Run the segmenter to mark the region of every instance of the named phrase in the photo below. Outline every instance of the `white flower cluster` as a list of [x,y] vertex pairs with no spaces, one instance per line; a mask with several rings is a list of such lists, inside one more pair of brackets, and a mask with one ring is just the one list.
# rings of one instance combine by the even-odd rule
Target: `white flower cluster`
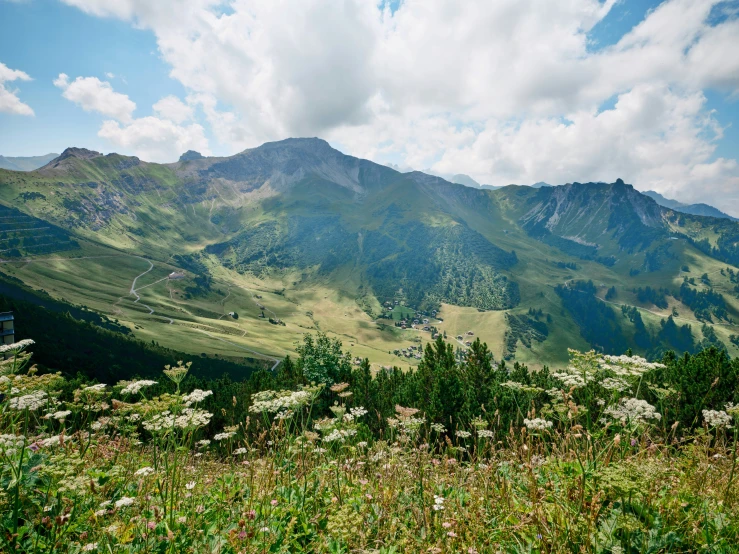
[[732,416],[722,410],[701,410],[706,424],[710,427],[714,427],[718,428],[725,427],[729,429],[731,428]]
[[638,377],[649,371],[656,369],[666,367],[662,364],[649,362],[645,359],[638,356],[628,356],[622,355],[620,356],[606,355],[598,360],[600,367],[607,370],[613,371],[616,375],[624,377]]
[[176,428],[184,429],[191,428],[199,428],[207,425],[212,417],[212,414],[204,410],[189,408],[185,408],[180,415],[175,415],[168,411],[165,411],[152,417],[150,420],[143,422],[143,427],[150,432],[166,431]]
[[59,411],[47,413],[44,417],[44,419],[55,419],[61,421],[65,420],[72,412],[68,410]]
[[482,430],[478,430],[478,436],[483,438],[487,438],[490,439],[494,437],[494,435],[493,431],[486,429],[480,429]]
[[115,506],[116,508],[120,508],[130,506],[134,504],[135,502],[135,498],[127,497],[125,496],[115,502]]
[[600,384],[607,390],[613,390],[621,392],[629,388],[630,384],[621,378],[613,378],[609,377],[602,380]]
[[189,406],[195,403],[201,402],[214,393],[210,390],[204,391],[200,389],[195,389],[190,393],[184,396],[183,399],[186,406]]
[[141,477],[145,477],[150,475],[154,473],[155,472],[153,468],[149,467],[142,467],[133,474],[136,476]]
[[528,430],[547,430],[553,426],[553,422],[540,418],[535,418],[533,419],[524,419],[524,424]]
[[349,413],[343,414],[343,421],[350,423],[359,418],[367,414],[369,412],[363,407],[354,407],[349,410]]
[[436,432],[440,434],[446,432],[446,429],[444,425],[439,423],[432,423],[430,426],[431,429]]
[[661,420],[661,414],[656,411],[656,408],[644,400],[633,398],[623,398],[618,405],[608,407],[604,413],[612,418],[621,421],[623,425],[628,422],[631,423],[649,423],[650,420]]
[[35,411],[47,404],[48,400],[48,394],[44,391],[40,390],[23,396],[11,398],[8,402],[8,407],[12,409],[21,411],[24,410]]
[[461,430],[457,430],[455,434],[458,437],[464,439],[469,438],[471,435],[472,434],[468,431]]
[[566,370],[552,373],[553,377],[559,380],[568,388],[578,388],[583,387],[593,380],[594,376],[592,372],[588,370],[582,370],[570,365]]
[[10,344],[6,344],[0,345],[0,353],[15,352],[19,352],[23,350],[28,346],[35,344],[34,340],[28,339],[23,339],[23,340]]
[[121,394],[138,394],[143,388],[152,386],[157,384],[157,381],[149,380],[138,380],[127,383],[125,387],[121,390]]
[[338,441],[343,443],[346,439],[357,434],[357,431],[354,429],[344,429],[340,430],[335,428],[331,433],[323,438],[323,442],[333,442]]
[[293,410],[306,405],[312,400],[312,393],[302,390],[300,391],[263,391],[252,395],[252,404],[249,408],[249,412],[258,413],[264,412],[275,413],[284,410]]
[[45,447],[46,448],[50,447],[57,446],[60,444],[61,438],[59,435],[55,435],[41,440],[41,446]]
[[239,447],[241,448],[238,448],[233,451],[233,455],[243,455],[247,453],[249,451],[245,448],[243,447]]
[[230,431],[219,433],[213,436],[214,440],[219,441],[226,440],[234,436],[236,432]]
[[433,509],[436,511],[440,511],[444,510],[444,506],[445,498],[437,495],[434,495],[434,500]]
[[2,434],[0,437],[0,453],[8,457],[12,456],[18,452],[18,450],[23,448],[25,444],[25,437],[11,434]]
[[82,391],[89,394],[100,394],[104,391],[107,386],[106,384],[101,383],[96,385],[88,386],[83,388]]

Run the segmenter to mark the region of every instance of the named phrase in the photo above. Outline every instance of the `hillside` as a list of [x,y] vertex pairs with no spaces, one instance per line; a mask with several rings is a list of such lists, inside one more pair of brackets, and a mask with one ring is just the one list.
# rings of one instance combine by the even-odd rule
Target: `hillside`
[[652,198],[659,204],[679,212],[695,215],[728,219],[735,221],[738,219],[729,215],[714,207],[704,203],[687,204],[671,199],[666,198],[662,195],[654,191],[647,191],[642,193]]
[[[731,220],[687,214],[665,207],[619,179],[613,183],[573,183],[561,186],[471,188],[420,172],[401,173],[391,168],[343,154],[321,139],[286,139],[220,159],[189,153],[173,164],[151,164],[135,158],[71,147],[41,169],[27,173],[0,171],[0,203],[68,234],[72,249],[55,242],[53,260],[27,250],[4,254],[3,270],[32,286],[125,321],[137,337],[175,348],[184,342],[192,352],[260,355],[278,360],[306,330],[321,330],[348,341],[353,355],[373,358],[380,366],[417,364],[417,347],[439,334],[464,352],[469,337],[482,336],[498,356],[538,365],[565,363],[568,347],[596,347],[615,354],[628,347],[643,355],[657,356],[667,349],[694,351],[708,340],[737,354],[735,321],[739,318],[739,226]],[[39,263],[24,263],[29,256]]]

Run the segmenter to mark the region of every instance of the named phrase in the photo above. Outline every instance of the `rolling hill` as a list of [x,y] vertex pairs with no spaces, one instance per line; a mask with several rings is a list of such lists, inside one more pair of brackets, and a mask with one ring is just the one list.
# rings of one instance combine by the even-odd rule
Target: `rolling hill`
[[[468,337],[481,336],[498,356],[535,365],[565,363],[568,348],[593,347],[618,354],[627,348],[652,357],[667,349],[692,350],[709,341],[737,354],[735,321],[739,316],[739,226],[731,220],[684,213],[664,206],[619,179],[612,183],[573,183],[562,186],[471,188],[420,172],[401,173],[391,168],[342,154],[321,139],[286,139],[223,158],[187,154],[174,164],[151,164],[133,157],[70,148],[43,167],[31,172],[0,171],[0,203],[31,221],[24,244],[34,246],[36,227],[47,226],[65,238],[43,253],[2,247],[0,270],[52,295],[82,304],[128,324],[137,337],[200,352],[217,352],[232,359],[247,351],[273,360],[289,352],[302,333],[318,329],[343,338],[353,353],[384,365],[415,364],[415,347],[438,332],[464,351]],[[3,244],[9,245],[11,233],[2,231]]]
[[31,171],[40,168],[55,158],[60,154],[50,153],[45,155],[39,156],[15,157],[4,156],[0,155],[0,169],[5,169],[17,171]]

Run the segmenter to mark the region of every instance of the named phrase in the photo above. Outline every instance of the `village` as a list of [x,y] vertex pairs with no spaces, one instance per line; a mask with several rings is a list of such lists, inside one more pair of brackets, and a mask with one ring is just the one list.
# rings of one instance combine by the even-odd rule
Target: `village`
[[[402,300],[395,299],[383,302],[383,313],[378,319],[394,319],[394,326],[402,330],[411,330],[423,333],[429,333],[432,341],[440,337],[447,341],[448,339],[446,331],[441,331],[437,326],[445,321],[438,315],[438,310],[432,309],[428,313],[409,306],[405,306]],[[423,346],[420,338],[414,339],[419,344],[393,350],[392,354],[401,358],[420,360],[423,354]],[[457,348],[456,355],[460,361],[466,359],[466,349],[471,346],[475,332],[470,330],[454,337],[461,348]]]

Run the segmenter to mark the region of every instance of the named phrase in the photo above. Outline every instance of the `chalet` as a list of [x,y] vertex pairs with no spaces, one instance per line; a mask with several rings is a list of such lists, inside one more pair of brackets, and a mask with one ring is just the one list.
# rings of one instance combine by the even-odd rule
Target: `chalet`
[[458,341],[459,341],[463,340],[463,336],[461,335],[459,335],[456,337]]
[[423,331],[429,332],[430,331],[430,327],[428,326],[424,326],[423,329]]
[[466,334],[469,336],[473,336],[475,334],[471,331],[468,331]]
[[12,312],[2,312],[0,315],[0,344],[10,344],[14,343],[14,317]]
[[426,324],[430,323],[429,322],[429,319],[423,319],[423,323]]
[[185,276],[183,272],[172,271],[168,276],[168,280],[179,280],[184,278]]
[[470,341],[466,341],[465,344],[465,345],[469,347],[470,345],[471,347],[471,343]]

